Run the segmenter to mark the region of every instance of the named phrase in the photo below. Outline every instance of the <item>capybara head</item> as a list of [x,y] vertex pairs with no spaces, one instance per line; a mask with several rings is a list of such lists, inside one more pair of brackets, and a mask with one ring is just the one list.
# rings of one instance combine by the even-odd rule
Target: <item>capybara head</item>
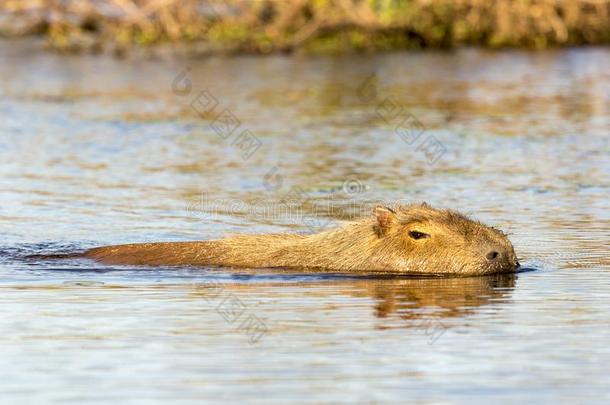
[[376,234],[384,240],[383,251],[378,253],[384,256],[383,262],[388,263],[392,270],[433,274],[477,275],[482,274],[507,273],[516,271],[519,266],[512,244],[503,232],[468,218],[454,211],[436,209],[424,203],[420,205],[397,206],[393,208],[378,206],[374,209]]

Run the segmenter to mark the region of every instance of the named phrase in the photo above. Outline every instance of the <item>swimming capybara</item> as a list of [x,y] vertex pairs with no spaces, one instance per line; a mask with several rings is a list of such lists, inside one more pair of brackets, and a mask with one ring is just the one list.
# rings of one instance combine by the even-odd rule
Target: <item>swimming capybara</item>
[[442,275],[478,275],[515,272],[519,266],[512,244],[501,231],[484,225],[454,211],[436,209],[424,203],[419,205],[405,205],[393,207],[375,206],[372,217],[348,223],[341,227],[311,235],[282,234],[240,235],[217,240],[184,242],[150,243],[131,244],[99,247],[86,251],[83,256],[108,264],[131,265],[190,265],[194,266],[213,265],[256,268],[295,268],[342,272],[372,272]]

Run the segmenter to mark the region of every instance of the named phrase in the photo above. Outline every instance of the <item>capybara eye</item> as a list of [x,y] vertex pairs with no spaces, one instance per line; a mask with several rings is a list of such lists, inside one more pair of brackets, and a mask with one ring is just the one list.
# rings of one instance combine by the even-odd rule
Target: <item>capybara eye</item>
[[412,238],[417,240],[420,239],[429,237],[431,235],[422,232],[416,231],[409,231],[409,236]]

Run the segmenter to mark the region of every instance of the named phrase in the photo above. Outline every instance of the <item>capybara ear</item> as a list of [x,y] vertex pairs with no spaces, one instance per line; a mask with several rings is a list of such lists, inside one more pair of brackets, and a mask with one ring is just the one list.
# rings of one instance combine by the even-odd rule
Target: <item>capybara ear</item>
[[379,236],[384,235],[394,224],[396,219],[396,215],[395,211],[388,207],[380,205],[376,205],[373,210],[376,219],[376,223],[375,228]]

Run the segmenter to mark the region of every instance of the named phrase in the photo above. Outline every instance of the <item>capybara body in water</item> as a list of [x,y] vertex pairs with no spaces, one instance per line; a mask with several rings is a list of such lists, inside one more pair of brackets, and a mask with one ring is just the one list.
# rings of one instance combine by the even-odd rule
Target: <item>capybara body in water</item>
[[256,268],[303,268],[342,272],[375,272],[417,274],[428,274],[477,275],[514,272],[519,266],[512,244],[502,232],[472,220],[454,211],[435,209],[424,203],[420,205],[404,205],[391,208],[376,205],[372,217],[349,223],[341,227],[312,235],[282,234],[240,235],[218,240],[185,242],[145,243],[98,247],[85,252],[83,256],[108,264],[141,265],[215,265]]

